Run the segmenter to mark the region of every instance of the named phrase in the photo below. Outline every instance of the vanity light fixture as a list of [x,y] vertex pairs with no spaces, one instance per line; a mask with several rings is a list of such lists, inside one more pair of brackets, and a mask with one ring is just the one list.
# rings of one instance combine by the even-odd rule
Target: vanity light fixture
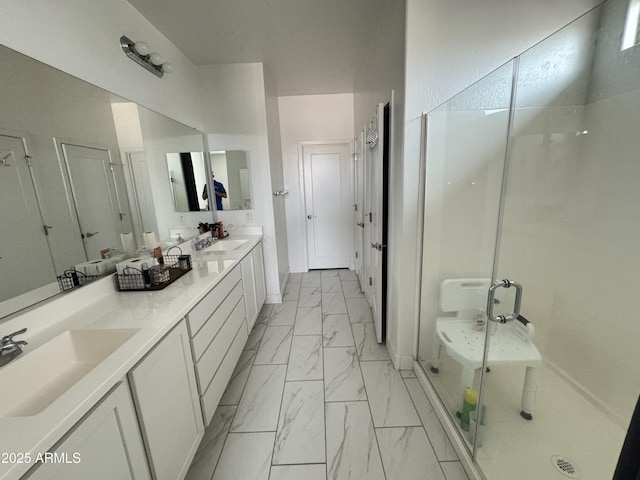
[[173,67],[169,62],[164,62],[161,56],[155,52],[150,52],[150,49],[146,43],[141,41],[133,42],[127,37],[123,35],[120,39],[121,46],[123,50],[128,57],[160,78],[166,73],[170,73],[173,71]]

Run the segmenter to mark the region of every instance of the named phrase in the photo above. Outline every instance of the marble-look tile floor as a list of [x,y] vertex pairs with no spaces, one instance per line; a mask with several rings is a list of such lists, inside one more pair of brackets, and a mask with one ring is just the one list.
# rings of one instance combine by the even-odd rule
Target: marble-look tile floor
[[302,274],[291,274],[282,304],[264,305],[214,417],[206,432],[187,476],[189,480],[469,480],[413,371],[395,371],[385,346],[376,343],[371,313],[354,272],[343,269],[314,271]]

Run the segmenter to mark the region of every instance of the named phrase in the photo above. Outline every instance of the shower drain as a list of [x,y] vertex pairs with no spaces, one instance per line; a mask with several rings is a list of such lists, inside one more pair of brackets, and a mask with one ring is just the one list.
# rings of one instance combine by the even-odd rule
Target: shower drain
[[578,468],[574,464],[574,463],[565,457],[558,455],[554,455],[551,457],[551,461],[556,470],[565,476],[572,479],[580,479],[580,472]]

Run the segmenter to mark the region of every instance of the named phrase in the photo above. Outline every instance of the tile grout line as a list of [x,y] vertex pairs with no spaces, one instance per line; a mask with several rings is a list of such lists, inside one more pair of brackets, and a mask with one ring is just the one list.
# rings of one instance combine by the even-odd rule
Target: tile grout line
[[[433,442],[422,419],[418,413],[418,409],[415,402],[413,397],[410,393],[405,381],[409,379],[402,378],[404,386],[416,412],[420,420],[421,425],[426,436],[430,446],[437,461],[439,467],[442,473],[444,479],[447,480],[446,475],[442,466],[442,462],[438,457],[434,447]],[[417,385],[421,388],[421,385]]]
[[[363,383],[363,388],[364,388],[367,400],[366,400],[368,409],[370,415],[371,425],[373,429],[373,436],[375,440],[384,478],[387,479],[387,474],[384,463],[382,459],[382,455],[377,435],[371,407],[369,400],[370,397],[367,388],[362,371],[360,361],[360,354],[356,345],[355,349],[358,362],[358,367]],[[353,332],[353,325],[349,316],[350,327],[352,335],[354,338],[354,345],[355,343],[355,336]]]
[[294,324],[291,328],[291,341],[287,358],[283,387],[280,402],[280,406],[278,414],[278,418],[276,424],[276,429],[274,437],[274,442],[271,454],[271,459],[269,467],[269,474],[267,478],[268,480],[271,476],[271,471],[274,464],[274,458],[277,440],[278,438],[278,430],[280,418],[282,414],[284,394],[286,388],[287,378],[288,373],[289,361],[291,357],[291,350],[293,342],[295,323],[299,301],[299,294],[298,296],[298,300],[296,300],[296,313],[294,316]]
[[320,308],[321,330],[320,341],[321,343],[322,359],[323,393],[324,406],[323,411],[324,426],[325,452],[325,478],[329,480],[329,462],[327,434],[327,411],[326,388],[326,374],[325,370],[324,333],[324,317],[322,311],[322,291],[321,293],[321,304]]

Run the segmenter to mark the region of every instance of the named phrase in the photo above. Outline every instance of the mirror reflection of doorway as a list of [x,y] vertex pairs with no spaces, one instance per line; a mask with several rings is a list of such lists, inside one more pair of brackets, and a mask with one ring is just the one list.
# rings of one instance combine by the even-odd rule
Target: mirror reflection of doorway
[[247,153],[242,150],[229,150],[225,151],[210,151],[211,170],[216,182],[221,182],[226,193],[227,197],[221,199],[222,210],[244,210],[252,208]]
[[113,165],[109,151],[97,148],[62,143],[61,146],[69,177],[75,210],[86,255],[88,260],[99,258],[103,249],[121,246],[119,234],[123,233],[122,223],[125,213],[119,211],[118,204],[118,193],[112,169]]
[[206,175],[203,152],[182,152],[180,153],[167,153],[166,156],[175,210],[176,212],[205,211],[208,209],[208,200],[203,197],[206,184]]
[[5,208],[0,209],[0,222],[3,226],[3,239],[0,250],[0,269],[2,273],[0,284],[0,303],[31,290],[37,289],[55,281],[55,274],[33,180],[30,171],[25,145],[22,138],[4,135],[0,135],[0,187],[5,203]]

